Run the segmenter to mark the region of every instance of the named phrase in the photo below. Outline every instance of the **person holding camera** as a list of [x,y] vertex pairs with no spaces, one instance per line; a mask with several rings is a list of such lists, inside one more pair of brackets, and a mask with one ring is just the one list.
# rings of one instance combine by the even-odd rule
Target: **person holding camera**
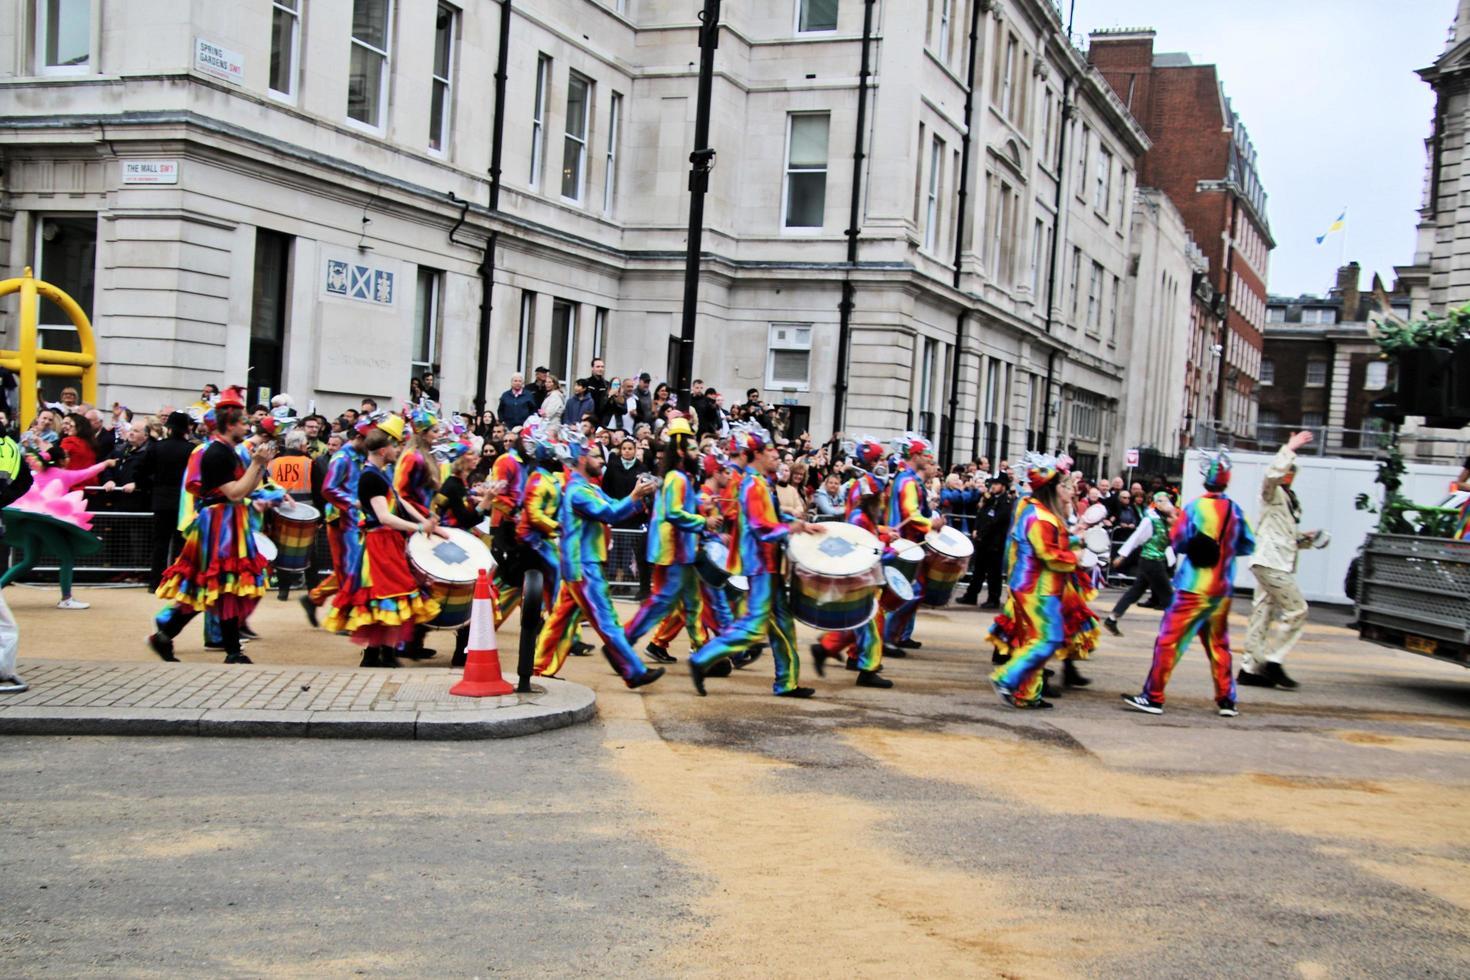
[[1001,589],[1004,573],[1006,543],[1013,515],[1013,503],[1006,480],[993,476],[987,481],[984,494],[979,502],[973,536],[975,547],[970,583],[965,594],[956,601],[963,604],[977,604],[979,591],[983,584],[987,591],[987,598],[982,609],[999,609]]

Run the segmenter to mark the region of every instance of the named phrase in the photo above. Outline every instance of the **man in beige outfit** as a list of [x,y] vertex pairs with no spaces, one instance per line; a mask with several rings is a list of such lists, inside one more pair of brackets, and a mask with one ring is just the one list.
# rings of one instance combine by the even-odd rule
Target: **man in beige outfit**
[[[1262,482],[1260,512],[1255,524],[1257,545],[1250,564],[1257,584],[1237,684],[1248,686],[1294,688],[1300,685],[1286,674],[1282,666],[1286,655],[1302,635],[1309,609],[1294,578],[1299,550],[1311,546],[1321,531],[1299,532],[1301,506],[1291,486],[1297,471],[1296,452],[1313,440],[1311,431],[1295,432],[1273,459]],[[1275,642],[1271,642],[1271,624],[1279,619],[1282,628]]]

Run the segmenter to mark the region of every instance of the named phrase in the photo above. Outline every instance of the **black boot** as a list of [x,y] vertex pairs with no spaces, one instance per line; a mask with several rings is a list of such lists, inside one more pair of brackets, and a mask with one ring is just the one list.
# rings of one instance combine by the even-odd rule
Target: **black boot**
[[364,647],[361,661],[359,665],[360,668],[375,668],[380,666],[380,655],[379,648],[375,646]]
[[817,675],[821,677],[825,677],[825,665],[828,658],[829,654],[820,643],[812,643],[809,648]]
[[1065,686],[1081,688],[1086,687],[1092,683],[1090,679],[1080,674],[1074,661],[1068,660],[1063,662],[1063,678]]
[[856,681],[857,686],[871,687],[876,688],[893,688],[894,682],[881,676],[877,671],[859,671],[858,677]]

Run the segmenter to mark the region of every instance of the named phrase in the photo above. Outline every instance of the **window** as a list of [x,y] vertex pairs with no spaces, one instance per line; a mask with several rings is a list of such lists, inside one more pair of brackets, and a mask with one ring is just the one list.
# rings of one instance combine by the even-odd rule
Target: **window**
[[929,338],[924,338],[921,358],[917,407],[920,413],[926,413],[930,410],[935,386],[935,376],[937,361],[937,342]]
[[592,343],[592,357],[603,357],[605,353],[608,313],[607,309],[598,307],[595,312]]
[[427,371],[435,371],[439,356],[440,331],[439,326],[443,272],[422,266],[418,268],[412,358],[413,376],[418,376]]
[[786,176],[787,187],[784,202],[784,226],[788,228],[822,228],[824,220],[829,123],[829,114],[790,114]]
[[1111,184],[1113,157],[1110,151],[1100,148],[1097,156],[1096,167],[1096,179],[1093,203],[1095,210],[1106,217],[1109,209],[1111,190]]
[[1016,96],[1015,73],[1018,48],[1018,40],[1013,36],[1009,36],[1006,44],[1000,94],[1000,105],[1003,115],[1009,119],[1014,118],[1014,101]]
[[1336,311],[1330,308],[1303,309],[1301,322],[1305,324],[1334,324],[1336,320]]
[[354,0],[352,21],[348,95],[348,116],[351,120],[376,129],[384,129],[389,77],[389,55],[391,39],[392,0]]
[[1069,325],[1074,329],[1076,328],[1080,309],[1082,253],[1080,248],[1074,246],[1073,255],[1071,285],[1073,304],[1071,319]]
[[1259,371],[1259,382],[1262,387],[1270,387],[1274,385],[1275,380],[1274,361],[1270,359],[1262,359]]
[[1310,387],[1320,387],[1325,386],[1327,378],[1327,362],[1322,359],[1308,359],[1306,367],[1306,373],[1305,386]]
[[807,390],[809,386],[810,361],[812,345],[812,328],[810,324],[774,323],[769,327],[767,373],[765,386],[769,389],[790,389]]
[[607,150],[605,162],[605,174],[603,212],[607,216],[612,216],[616,198],[617,176],[617,156],[619,143],[622,108],[622,96],[618,93],[612,93],[608,121],[608,131]]
[[1042,126],[1039,140],[1037,146],[1041,164],[1049,167],[1051,163],[1052,136],[1054,101],[1049,89],[1044,89],[1043,94]]
[[[60,288],[75,300],[89,319],[93,319],[97,237],[97,220],[94,214],[37,217],[34,266],[34,275]],[[39,301],[37,342],[40,346],[55,350],[80,351],[80,343],[75,327],[59,306],[48,301]],[[61,387],[71,382],[60,379],[42,379],[42,389],[48,399],[58,397]]]
[[288,312],[287,287],[292,236],[258,228],[256,235],[250,335],[247,375],[248,399],[268,403],[271,396],[281,390]]
[[1117,338],[1120,291],[1120,279],[1116,275],[1112,277],[1109,306],[1109,344],[1116,343]]
[[1131,197],[1129,191],[1130,173],[1127,168],[1123,166],[1120,170],[1119,192],[1116,196],[1117,204],[1117,216],[1116,233],[1121,236],[1125,234],[1125,226],[1127,222],[1127,206]]
[[532,360],[534,343],[536,293],[526,289],[522,294],[518,340],[518,352],[515,370],[525,375]]
[[1257,438],[1261,440],[1274,441],[1275,432],[1280,428],[1280,417],[1279,412],[1263,408],[1259,410],[1257,424]]
[[1302,425],[1304,429],[1309,429],[1314,430],[1323,428],[1324,422],[1324,414],[1316,411],[1302,412]]
[[930,167],[925,216],[924,249],[932,252],[935,247],[938,234],[939,202],[944,142],[937,136],[932,140],[929,167]]
[[1088,168],[1087,167],[1090,152],[1091,130],[1083,124],[1081,137],[1078,141],[1078,154],[1076,166],[1076,196],[1085,200]]
[[38,74],[80,74],[88,70],[91,44],[91,0],[36,0],[36,65]]
[[940,16],[939,29],[936,50],[941,59],[947,63],[950,55],[950,43],[953,0],[939,0]]
[[550,354],[546,363],[553,375],[567,388],[567,379],[572,372],[575,361],[575,336],[577,320],[577,306],[569,301],[554,300],[552,311],[552,329]]
[[535,100],[533,106],[533,124],[530,173],[528,181],[530,187],[534,189],[539,187],[543,166],[545,143],[545,119],[550,83],[551,59],[542,53],[538,58],[535,82]]
[[797,33],[828,32],[835,31],[837,27],[838,0],[797,0]]
[[451,94],[452,90],[451,69],[456,27],[457,9],[441,2],[437,8],[430,116],[429,148],[434,151],[445,152],[448,144],[452,106]]
[[1367,363],[1365,367],[1365,378],[1363,386],[1365,390],[1381,390],[1387,386],[1388,362],[1381,360],[1375,360]]
[[561,196],[567,200],[582,202],[591,102],[592,84],[589,80],[575,73],[570,73],[567,99]]
[[298,68],[300,29],[300,5],[303,0],[273,0],[271,50],[268,87],[272,94],[287,99],[295,99]]
[[1099,328],[1101,309],[1103,282],[1103,270],[1100,264],[1094,261],[1091,265],[1088,288],[1086,327],[1088,333],[1097,335]]
[[1041,281],[1044,258],[1043,251],[1044,247],[1045,227],[1044,223],[1038,219],[1035,223],[1034,229],[1031,262],[1031,287],[1033,296],[1039,296],[1041,292]]
[[1283,307],[1267,307],[1266,323],[1284,323],[1286,320],[1286,309]]

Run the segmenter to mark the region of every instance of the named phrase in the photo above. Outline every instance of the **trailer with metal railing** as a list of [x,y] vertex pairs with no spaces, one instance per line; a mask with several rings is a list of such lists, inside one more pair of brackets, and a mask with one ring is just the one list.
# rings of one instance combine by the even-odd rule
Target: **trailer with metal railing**
[[1361,639],[1470,667],[1470,541],[1402,534],[1369,533],[1355,564],[1356,581],[1351,583],[1355,597],[1356,625]]

